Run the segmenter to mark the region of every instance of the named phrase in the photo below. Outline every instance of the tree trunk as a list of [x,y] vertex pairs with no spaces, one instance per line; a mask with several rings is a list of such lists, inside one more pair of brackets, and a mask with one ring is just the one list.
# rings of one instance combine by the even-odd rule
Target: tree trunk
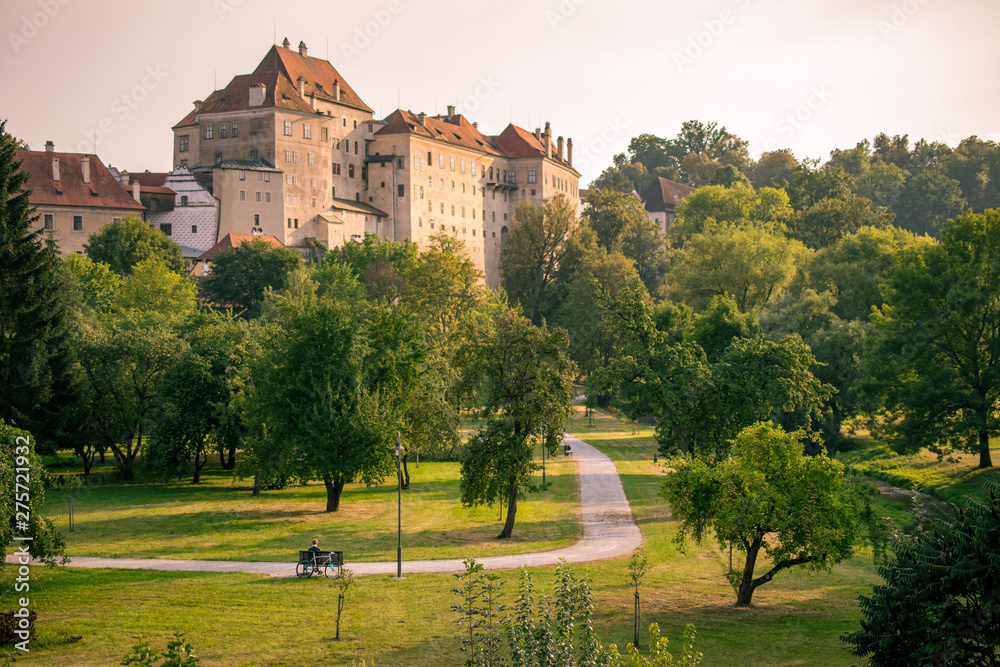
[[220,459],[220,465],[224,470],[225,468],[225,455],[224,450],[220,448],[218,452]]
[[736,606],[741,607],[750,605],[755,587],[753,579],[755,564],[762,542],[761,538],[756,538],[747,551],[747,556],[742,579],[737,594]]
[[344,480],[340,479],[333,480],[328,476],[324,476],[324,481],[327,492],[327,499],[326,512],[335,512],[339,510],[339,505],[342,492],[345,484]]
[[236,445],[234,444],[229,447],[228,452],[228,456],[227,460],[223,466],[223,470],[234,470],[235,468]]
[[978,468],[982,469],[987,468],[993,468],[992,464],[989,440],[989,433],[984,429],[979,432],[980,458]]
[[260,497],[262,489],[262,471],[259,467],[255,475],[252,497]]
[[195,451],[195,465],[192,483],[196,484],[200,483],[200,474],[203,467],[207,464],[208,456],[208,452],[204,450],[204,457],[202,461],[201,449]]
[[408,489],[410,485],[410,477],[408,471],[407,464],[408,452],[402,455],[402,472],[403,476],[402,483],[402,489]]
[[508,506],[507,515],[504,527],[498,538],[510,538],[514,525],[517,508],[518,487],[515,481],[511,480],[508,495]]
[[100,461],[103,465],[105,462],[105,448],[102,447],[98,450],[100,458]]

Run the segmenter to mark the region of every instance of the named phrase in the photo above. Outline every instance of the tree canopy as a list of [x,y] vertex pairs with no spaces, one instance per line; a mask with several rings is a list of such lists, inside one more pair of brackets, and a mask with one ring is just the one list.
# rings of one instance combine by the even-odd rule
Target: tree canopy
[[94,261],[107,264],[112,271],[121,276],[128,276],[138,263],[151,258],[158,258],[172,271],[179,273],[184,269],[184,261],[179,246],[138,216],[130,215],[123,219],[121,223],[105,225],[96,233],[90,236],[84,247],[87,256]]
[[284,288],[288,274],[303,262],[301,255],[293,249],[282,247],[276,248],[262,238],[255,238],[244,242],[239,246],[219,253],[212,262],[209,279],[202,284],[202,292],[209,301],[221,307],[234,309],[244,317],[253,318],[259,315],[265,292],[268,288],[276,290]]

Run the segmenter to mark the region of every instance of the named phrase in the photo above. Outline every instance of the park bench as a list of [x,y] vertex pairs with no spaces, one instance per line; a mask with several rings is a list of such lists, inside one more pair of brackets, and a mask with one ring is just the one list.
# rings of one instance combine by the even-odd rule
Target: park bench
[[563,444],[564,454],[566,456],[571,456],[572,453],[571,446],[567,444]]
[[331,578],[342,573],[344,561],[342,551],[319,551],[299,550],[299,561],[296,567],[296,575],[301,578],[310,577],[314,574],[324,573],[327,578]]

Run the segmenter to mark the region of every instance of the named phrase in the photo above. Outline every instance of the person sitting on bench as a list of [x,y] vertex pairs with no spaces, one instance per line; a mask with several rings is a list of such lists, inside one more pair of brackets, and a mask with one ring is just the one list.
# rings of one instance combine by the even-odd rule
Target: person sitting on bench
[[319,552],[323,551],[318,547],[318,542],[317,538],[312,540],[312,545],[308,550],[308,551],[313,552]]

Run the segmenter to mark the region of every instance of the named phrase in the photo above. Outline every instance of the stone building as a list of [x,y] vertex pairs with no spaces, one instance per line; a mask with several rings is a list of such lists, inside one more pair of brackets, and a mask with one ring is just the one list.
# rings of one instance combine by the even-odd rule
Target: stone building
[[30,175],[26,187],[31,190],[30,203],[35,206],[37,217],[35,228],[43,228],[56,240],[60,253],[64,256],[74,253],[82,254],[89,237],[109,223],[117,223],[130,214],[141,216],[146,209],[139,201],[139,184],[131,195],[96,156],[76,153],[57,153],[51,141],[46,143],[45,151],[16,151],[16,159],[22,162],[21,168]]
[[676,208],[690,193],[694,192],[695,188],[670,180],[658,176],[652,184],[639,195],[645,209],[649,215],[650,219],[659,223],[663,233],[667,231],[676,214]]
[[[219,224],[219,203],[208,188],[186,167],[179,166],[171,173],[165,175],[162,187],[173,193],[167,202],[155,204],[150,201],[147,219],[153,227],[158,229],[183,248],[188,248],[203,252],[213,247],[218,240]],[[140,175],[131,175],[135,178]]]
[[[224,175],[226,186],[215,185],[212,192],[221,204],[219,233],[265,233],[305,252],[318,243],[330,248],[372,233],[391,240],[411,239],[424,248],[430,235],[442,232],[461,238],[491,287],[499,284],[499,262],[505,233],[512,228],[516,206],[524,200],[538,204],[560,193],[577,202],[579,174],[572,166],[572,140],[554,139],[549,125],[532,133],[511,124],[496,137],[481,133],[477,125],[449,107],[448,114],[431,117],[398,109],[381,121],[328,61],[309,56],[305,43],[293,51],[287,39],[282,46],[273,46],[251,74],[236,76],[226,87],[195,103],[192,111],[174,127],[173,163],[198,171],[212,169],[214,180]],[[229,167],[247,160],[271,169],[280,187],[273,188],[271,206],[245,206]]]

